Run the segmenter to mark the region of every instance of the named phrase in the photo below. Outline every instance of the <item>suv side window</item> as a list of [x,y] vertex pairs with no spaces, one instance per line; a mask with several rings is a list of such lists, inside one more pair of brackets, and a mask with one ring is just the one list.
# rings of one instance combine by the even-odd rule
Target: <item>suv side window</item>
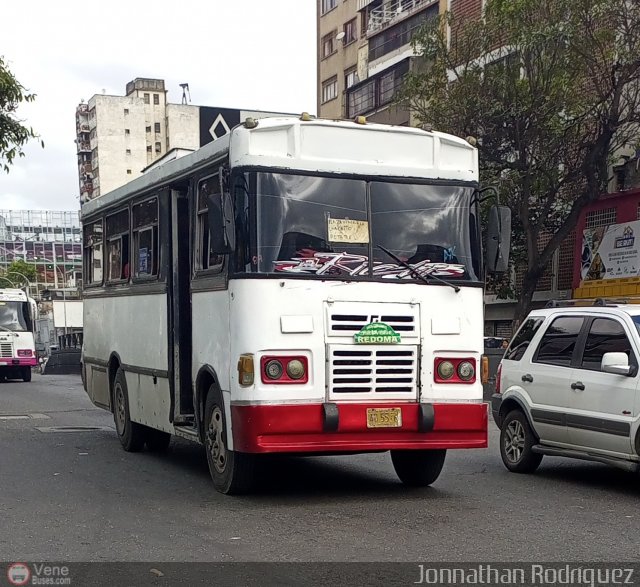
[[521,360],[524,354],[535,334],[544,321],[544,317],[533,317],[527,319],[522,325],[515,336],[512,340],[504,356],[505,359],[517,361]]
[[635,361],[632,350],[631,344],[626,334],[623,326],[616,320],[604,318],[596,318],[591,325],[586,341],[581,363],[581,368],[598,371],[601,371],[601,364],[603,355],[608,352],[623,352],[629,356],[629,363],[634,365]]
[[534,358],[534,362],[552,365],[569,367],[571,365],[573,353],[575,349],[579,334],[582,328],[584,321],[584,317],[573,316],[569,317],[564,316],[554,319],[543,336]]

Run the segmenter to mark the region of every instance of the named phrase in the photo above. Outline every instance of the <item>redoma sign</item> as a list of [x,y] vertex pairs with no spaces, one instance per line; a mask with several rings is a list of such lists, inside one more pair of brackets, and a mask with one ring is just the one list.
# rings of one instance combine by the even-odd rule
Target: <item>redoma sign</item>
[[355,344],[397,344],[401,342],[401,336],[392,327],[385,323],[381,322],[373,322],[363,327],[359,332],[354,335]]

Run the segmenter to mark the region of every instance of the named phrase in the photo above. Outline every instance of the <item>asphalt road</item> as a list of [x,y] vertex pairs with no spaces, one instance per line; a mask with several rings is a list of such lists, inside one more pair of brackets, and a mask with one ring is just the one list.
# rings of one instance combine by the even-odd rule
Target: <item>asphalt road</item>
[[[167,455],[125,453],[119,445],[110,414],[91,406],[76,376],[35,376],[30,384],[19,382],[0,383],[0,560],[131,561],[630,561],[638,559],[640,481],[630,475],[598,464],[546,458],[535,476],[509,474],[503,467],[497,449],[497,429],[492,425],[489,450],[449,452],[442,476],[431,489],[406,489],[395,477],[388,454],[317,458],[280,458],[270,461],[260,492],[248,497],[228,497],[216,493],[210,481],[202,447],[174,439]],[[46,430],[58,426],[91,427],[95,429],[60,432]]]

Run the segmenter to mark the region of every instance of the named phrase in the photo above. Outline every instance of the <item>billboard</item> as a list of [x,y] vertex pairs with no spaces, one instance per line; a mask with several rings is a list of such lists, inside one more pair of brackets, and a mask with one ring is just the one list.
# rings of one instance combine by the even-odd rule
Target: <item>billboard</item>
[[584,286],[593,281],[636,277],[640,276],[640,220],[584,230],[583,237],[581,259],[581,280]]

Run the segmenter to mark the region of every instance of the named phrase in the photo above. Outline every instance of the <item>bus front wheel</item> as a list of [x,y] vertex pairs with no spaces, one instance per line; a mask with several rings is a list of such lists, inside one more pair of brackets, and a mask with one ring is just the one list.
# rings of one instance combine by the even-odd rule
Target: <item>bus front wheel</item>
[[423,487],[428,486],[435,482],[439,476],[443,468],[446,455],[446,450],[391,450],[391,457],[396,474],[405,485],[416,487]]
[[146,440],[145,427],[140,424],[131,421],[129,407],[128,393],[125,374],[123,370],[119,368],[114,379],[113,390],[113,411],[117,434],[124,449],[129,452],[138,452],[142,450]]
[[248,492],[252,488],[255,472],[255,455],[229,450],[228,445],[225,421],[225,413],[222,398],[216,387],[212,385],[208,393],[205,406],[205,442],[207,458],[209,469],[215,488],[223,494],[240,494]]
[[24,382],[30,382],[32,378],[32,372],[30,367],[24,367],[22,370],[22,378]]

